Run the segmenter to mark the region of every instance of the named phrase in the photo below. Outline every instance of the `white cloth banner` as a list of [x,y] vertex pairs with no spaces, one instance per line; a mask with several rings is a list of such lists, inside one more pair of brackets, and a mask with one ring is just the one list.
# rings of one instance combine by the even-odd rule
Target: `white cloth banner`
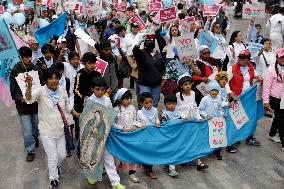
[[226,122],[225,118],[221,117],[213,117],[212,119],[208,120],[209,132],[209,142],[210,148],[218,148],[227,146],[226,128]]
[[95,46],[96,42],[87,34],[80,28],[78,28],[74,33],[74,34],[84,41],[86,43],[93,47]]
[[237,129],[239,129],[245,124],[249,121],[249,119],[243,107],[242,103],[238,100],[235,104],[234,102],[229,109],[229,113],[235,125],[236,125]]

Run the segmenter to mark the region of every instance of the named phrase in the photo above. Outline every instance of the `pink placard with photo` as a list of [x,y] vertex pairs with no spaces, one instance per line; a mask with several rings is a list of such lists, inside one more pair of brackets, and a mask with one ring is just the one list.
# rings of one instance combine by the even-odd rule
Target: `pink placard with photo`
[[151,12],[155,12],[159,11],[162,7],[162,3],[161,2],[157,2],[155,3],[149,3],[149,11]]
[[143,28],[144,30],[145,24],[141,18],[140,19],[140,15],[139,17],[136,13],[133,17],[131,17],[129,21],[132,23],[137,23],[139,26],[139,30],[140,32]]
[[160,21],[163,22],[170,21],[176,19],[176,10],[174,6],[169,8],[164,9],[160,9]]

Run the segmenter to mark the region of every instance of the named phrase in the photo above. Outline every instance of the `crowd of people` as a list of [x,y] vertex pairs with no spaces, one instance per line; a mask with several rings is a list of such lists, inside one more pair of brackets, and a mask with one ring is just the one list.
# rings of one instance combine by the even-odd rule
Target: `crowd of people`
[[[232,23],[226,10],[222,10],[220,15],[213,17],[204,17],[202,12],[198,6],[200,2],[184,1],[176,2],[176,19],[168,22],[156,23],[154,18],[156,14],[140,8],[137,2],[127,2],[127,11],[118,13],[111,4],[104,4],[99,17],[84,15],[72,10],[68,12],[64,33],[58,37],[54,36],[49,42],[40,47],[29,26],[33,23],[34,15],[32,11],[26,13],[27,19],[25,24],[22,28],[11,27],[16,33],[20,30],[26,34],[22,39],[27,45],[18,49],[21,60],[12,70],[10,76],[10,85],[11,95],[18,111],[25,149],[27,153],[26,161],[30,162],[34,161],[36,149],[39,145],[40,138],[47,156],[50,182],[50,187],[56,187],[59,183],[60,165],[65,158],[72,156],[73,142],[77,142],[76,154],[79,160],[81,155],[80,147],[80,116],[84,109],[86,101],[93,101],[115,111],[116,117],[112,127],[128,132],[146,128],[150,124],[161,127],[161,123],[167,122],[171,120],[182,119],[186,122],[190,119],[201,121],[215,117],[225,117],[229,115],[223,110],[238,100],[238,96],[251,87],[256,82],[261,82],[263,86],[263,103],[266,116],[274,117],[269,137],[273,142],[281,143],[284,152],[284,121],[282,101],[283,97],[284,61],[283,35],[284,29],[284,8],[280,7],[277,14],[272,15],[265,26],[255,23],[255,18],[251,19],[246,36],[240,31],[233,31],[229,41],[225,40]],[[190,25],[189,33],[194,36],[198,57],[193,60],[181,61],[178,54],[175,39],[183,35],[179,25],[179,20],[192,16],[201,21],[201,25],[197,27],[193,20]],[[103,165],[113,188],[118,189],[126,188],[120,182],[113,155],[105,148]],[[79,27],[88,34],[91,27],[95,28],[96,36],[96,44],[93,48],[73,33]],[[212,53],[209,46],[199,43],[200,32],[206,32],[219,42],[215,49]],[[129,173],[129,179],[135,183],[139,182],[139,178],[135,174],[138,165],[126,163]],[[42,18],[50,22],[58,17],[60,13],[47,9],[42,12]],[[87,177],[88,184],[94,184],[102,178],[102,172],[93,173],[91,169]],[[25,79],[27,90],[23,95],[16,78],[20,73],[26,73]],[[108,63],[103,75],[96,70],[97,57]],[[152,179],[157,178],[152,165],[143,165],[146,176]],[[38,73],[41,87],[33,88],[33,79],[27,72],[34,71]],[[135,14],[139,15],[146,25],[144,29],[140,30],[140,24],[128,20]],[[252,42],[264,45],[259,51],[253,54],[249,51],[248,47]],[[247,145],[256,146],[262,145],[252,134],[245,141]],[[209,94],[204,95],[195,87],[203,82],[208,85]],[[209,168],[207,164],[198,159],[196,161],[197,170],[203,170]],[[174,177],[179,176],[174,165],[169,165],[169,176]],[[261,27],[268,27],[270,31],[269,39],[262,36]],[[216,160],[222,160],[221,148],[213,152]],[[225,148],[228,153],[236,153],[237,149],[234,144]],[[160,95],[164,95],[163,111],[159,111]],[[133,105],[134,89],[137,97],[138,109]],[[70,127],[72,141],[67,141],[66,135]],[[130,82],[130,88],[125,88],[126,77]],[[276,136],[278,132],[280,139]]]

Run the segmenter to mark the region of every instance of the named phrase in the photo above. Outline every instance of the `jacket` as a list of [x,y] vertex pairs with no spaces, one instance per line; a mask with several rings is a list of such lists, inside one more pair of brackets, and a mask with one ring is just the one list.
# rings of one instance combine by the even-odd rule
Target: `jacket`
[[[238,96],[239,95],[241,94],[243,89],[244,77],[240,69],[240,64],[238,63],[236,63],[232,65],[232,72],[233,76],[232,78],[229,82],[230,88],[233,93]],[[253,85],[254,73],[254,68],[252,64],[250,62],[248,65],[249,67],[250,83],[251,87]]]
[[162,76],[164,72],[163,66],[163,62],[162,57],[160,53],[156,52],[154,56],[152,56],[148,51],[147,53],[146,49],[140,50],[138,46],[133,47],[133,54],[136,60],[138,68],[139,73],[138,74],[138,83],[142,85],[149,86],[156,86],[161,85],[162,80]]
[[16,80],[16,76],[17,77],[19,73],[25,73],[26,71],[30,71],[35,70],[33,71],[38,71],[39,77],[42,86],[43,84],[44,86],[44,81],[42,73],[38,68],[38,67],[32,64],[31,65],[31,66],[26,69],[28,70],[26,70],[21,62],[20,62],[15,65],[10,74],[10,91],[12,99],[15,101],[16,107],[17,110],[19,115],[23,115],[34,114],[38,113],[38,106],[37,102],[36,102],[32,104],[27,104],[23,102],[23,96],[20,88]]
[[117,91],[118,87],[118,82],[117,78],[118,68],[117,59],[115,55],[113,54],[109,55],[111,56],[106,56],[101,54],[100,57],[103,60],[109,63],[105,71],[104,76],[103,76],[107,83],[108,87],[110,87],[114,93]]
[[74,109],[76,112],[81,113],[83,110],[84,99],[87,97],[90,97],[93,93],[91,89],[92,80],[93,78],[101,76],[101,75],[99,72],[95,71],[89,73],[83,68],[84,69],[79,70],[77,74],[75,79],[74,90]]

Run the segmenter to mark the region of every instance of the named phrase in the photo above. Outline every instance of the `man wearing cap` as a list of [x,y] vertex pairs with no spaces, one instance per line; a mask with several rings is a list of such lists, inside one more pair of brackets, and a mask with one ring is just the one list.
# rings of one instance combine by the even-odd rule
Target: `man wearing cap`
[[135,45],[138,43],[139,39],[141,39],[142,36],[138,34],[139,29],[138,31],[139,26],[138,24],[134,22],[135,23],[131,23],[131,32],[127,34],[126,35],[124,39],[124,43],[122,47],[122,51],[126,53],[128,61],[132,69],[130,79],[130,88],[134,89],[134,83],[135,81],[138,77],[138,71],[137,64],[132,51]]
[[[230,88],[233,93],[237,96],[238,96],[244,91],[251,87],[253,84],[253,80],[256,79],[259,81],[263,81],[262,80],[261,76],[257,76],[254,71],[254,67],[250,62],[250,52],[247,50],[243,50],[239,53],[238,60],[238,61],[231,66],[228,70],[228,79]],[[258,146],[260,145],[260,141],[259,143],[252,135],[246,139],[246,143],[249,145]]]
[[29,41],[29,46],[32,50],[32,62],[34,65],[38,62],[36,61],[44,56],[43,55],[40,48],[39,49],[39,45],[38,43],[34,37],[32,37]]
[[117,29],[120,25],[120,20],[117,18],[113,18],[111,21],[111,25],[109,29],[108,29],[104,32],[103,39],[107,40],[111,35],[115,34]]

